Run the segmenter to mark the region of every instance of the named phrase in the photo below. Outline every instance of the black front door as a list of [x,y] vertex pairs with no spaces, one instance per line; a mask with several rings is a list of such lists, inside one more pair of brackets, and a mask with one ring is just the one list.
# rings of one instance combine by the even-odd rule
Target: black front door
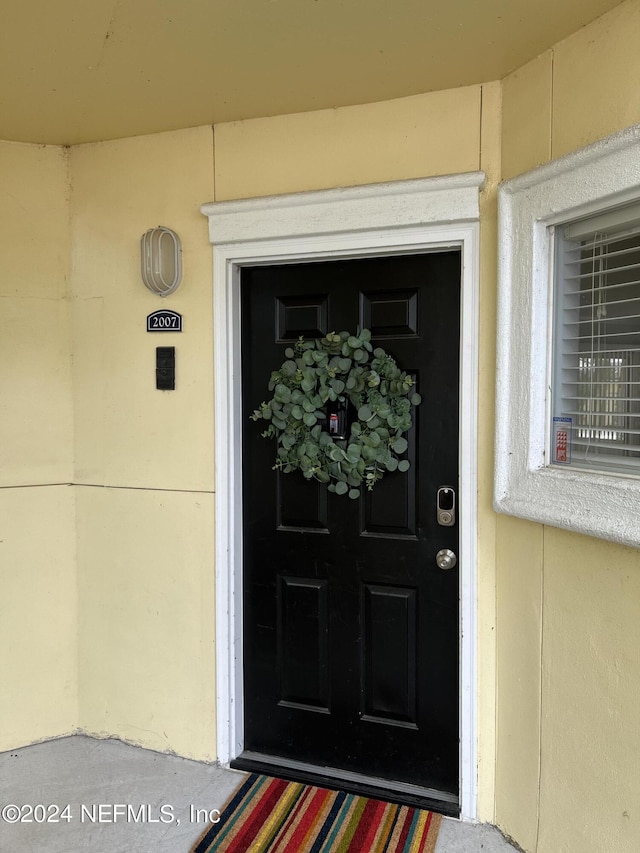
[[[381,780],[392,797],[403,799],[397,788],[424,788],[440,810],[451,813],[457,810],[459,767],[458,676],[458,567],[442,571],[434,560],[440,548],[458,552],[458,525],[441,526],[436,519],[436,497],[441,486],[458,491],[458,408],[459,378],[460,255],[456,250],[412,255],[246,268],[242,271],[242,326],[244,553],[244,665],[245,751],[235,766],[255,769],[262,762],[288,776],[300,765],[312,781],[314,771],[345,786],[364,777]],[[276,442],[260,438],[265,422],[251,423],[249,414],[271,395],[267,388],[270,375],[285,359],[284,350],[302,335],[308,340],[342,329],[355,333],[358,326],[372,330],[372,345],[383,347],[416,381],[422,399],[409,436],[410,471],[390,473],[357,500],[328,492],[324,485],[304,479],[300,472],[285,474],[273,470]]]

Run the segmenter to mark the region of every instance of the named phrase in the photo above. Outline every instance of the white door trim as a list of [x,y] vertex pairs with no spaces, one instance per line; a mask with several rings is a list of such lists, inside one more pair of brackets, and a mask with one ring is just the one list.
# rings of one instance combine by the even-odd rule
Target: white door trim
[[460,763],[461,816],[468,820],[476,819],[477,791],[477,502],[478,291],[479,287],[479,192],[485,176],[479,172],[455,176],[203,205],[202,211],[209,219],[210,240],[213,244],[215,427],[215,516],[217,757],[225,765],[243,751],[242,607],[241,378],[239,283],[242,266],[420,252],[459,247],[462,253],[460,460]]

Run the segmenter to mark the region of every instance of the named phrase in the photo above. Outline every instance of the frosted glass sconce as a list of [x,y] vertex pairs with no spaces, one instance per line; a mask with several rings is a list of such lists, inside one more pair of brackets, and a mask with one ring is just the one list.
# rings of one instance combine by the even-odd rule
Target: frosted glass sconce
[[169,228],[158,226],[147,231],[141,238],[141,273],[144,284],[152,292],[164,297],[176,290],[180,283],[182,270],[181,265],[181,242],[177,234]]

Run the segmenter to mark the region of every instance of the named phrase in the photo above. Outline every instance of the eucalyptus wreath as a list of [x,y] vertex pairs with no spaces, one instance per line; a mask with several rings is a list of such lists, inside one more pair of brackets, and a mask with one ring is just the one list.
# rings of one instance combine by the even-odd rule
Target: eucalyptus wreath
[[[301,336],[293,347],[285,349],[286,359],[279,369],[272,372],[268,386],[274,395],[250,416],[255,422],[261,419],[271,422],[261,437],[277,439],[277,455],[274,468],[288,473],[299,469],[306,479],[315,479],[328,486],[328,491],[358,499],[363,482],[370,491],[386,472],[409,470],[410,461],[399,458],[408,449],[405,434],[412,426],[412,409],[422,401],[412,377],[398,367],[393,357],[380,347],[374,349],[371,343],[371,331],[359,328],[355,335],[346,331],[329,333],[322,338],[307,342]],[[340,441],[327,431],[327,407],[330,401],[350,405],[354,414],[348,436]]]

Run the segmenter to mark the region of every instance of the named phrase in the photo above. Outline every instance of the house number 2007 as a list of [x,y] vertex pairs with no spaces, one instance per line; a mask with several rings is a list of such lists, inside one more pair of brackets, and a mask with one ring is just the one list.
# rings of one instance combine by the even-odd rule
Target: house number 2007
[[159,310],[151,313],[147,317],[147,332],[182,332],[182,315],[176,312],[168,310]]

